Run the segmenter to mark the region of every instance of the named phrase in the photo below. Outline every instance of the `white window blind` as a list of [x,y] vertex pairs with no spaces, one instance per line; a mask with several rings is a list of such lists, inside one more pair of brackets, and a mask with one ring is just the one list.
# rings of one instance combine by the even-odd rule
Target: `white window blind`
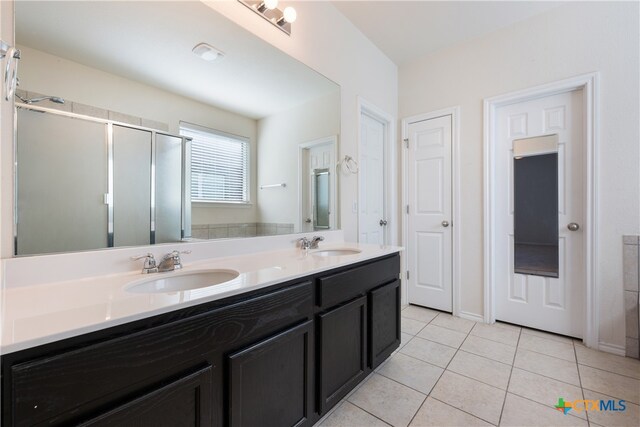
[[191,201],[196,202],[248,203],[248,156],[249,144],[246,138],[231,135],[193,125],[181,124],[181,135],[192,138],[191,149]]

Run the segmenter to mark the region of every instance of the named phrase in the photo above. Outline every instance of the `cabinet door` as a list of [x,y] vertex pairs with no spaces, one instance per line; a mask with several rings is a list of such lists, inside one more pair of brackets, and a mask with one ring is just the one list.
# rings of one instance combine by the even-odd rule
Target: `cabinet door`
[[373,370],[390,355],[400,345],[400,281],[396,280],[373,290],[369,294],[369,364]]
[[234,426],[286,427],[307,425],[313,410],[312,404],[313,358],[313,321],[308,321],[228,356],[229,378],[229,425]]
[[196,372],[178,379],[126,403],[102,415],[85,422],[79,425],[92,427],[105,426],[140,427],[144,426],[163,427],[198,427],[211,425],[212,408],[211,389],[211,365]]
[[320,414],[324,414],[362,380],[366,374],[367,320],[366,315],[367,297],[363,296],[318,316],[320,352],[319,389],[319,406]]

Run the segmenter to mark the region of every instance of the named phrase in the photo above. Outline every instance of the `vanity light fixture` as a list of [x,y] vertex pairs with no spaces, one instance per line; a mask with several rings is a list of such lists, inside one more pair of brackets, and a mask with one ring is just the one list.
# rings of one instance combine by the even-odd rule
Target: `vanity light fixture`
[[206,43],[200,43],[195,46],[192,50],[194,54],[207,61],[212,62],[217,60],[223,57],[224,53],[221,51]]
[[241,3],[287,34],[291,35],[291,24],[297,19],[297,13],[293,7],[289,6],[281,10],[278,7],[278,0],[237,0]]

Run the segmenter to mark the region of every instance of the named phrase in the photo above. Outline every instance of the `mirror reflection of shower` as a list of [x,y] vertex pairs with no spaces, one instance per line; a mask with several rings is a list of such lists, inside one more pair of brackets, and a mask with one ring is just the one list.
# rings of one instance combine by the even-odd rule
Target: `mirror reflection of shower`
[[55,96],[44,96],[32,98],[25,98],[20,95],[16,93],[15,96],[21,101],[26,104],[32,104],[44,101],[50,101],[54,103],[60,104],[64,104],[66,102],[63,98]]
[[557,134],[516,140],[513,142],[514,156],[514,273],[552,277],[559,277],[559,228],[558,205],[558,165]]

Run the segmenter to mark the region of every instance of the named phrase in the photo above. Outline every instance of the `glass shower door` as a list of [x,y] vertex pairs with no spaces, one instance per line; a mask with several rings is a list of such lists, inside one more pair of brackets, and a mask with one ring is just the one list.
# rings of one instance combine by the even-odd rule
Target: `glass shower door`
[[16,225],[17,229],[15,255],[24,255],[97,249],[107,247],[108,206],[105,202],[108,191],[106,124],[18,108],[17,115]]

